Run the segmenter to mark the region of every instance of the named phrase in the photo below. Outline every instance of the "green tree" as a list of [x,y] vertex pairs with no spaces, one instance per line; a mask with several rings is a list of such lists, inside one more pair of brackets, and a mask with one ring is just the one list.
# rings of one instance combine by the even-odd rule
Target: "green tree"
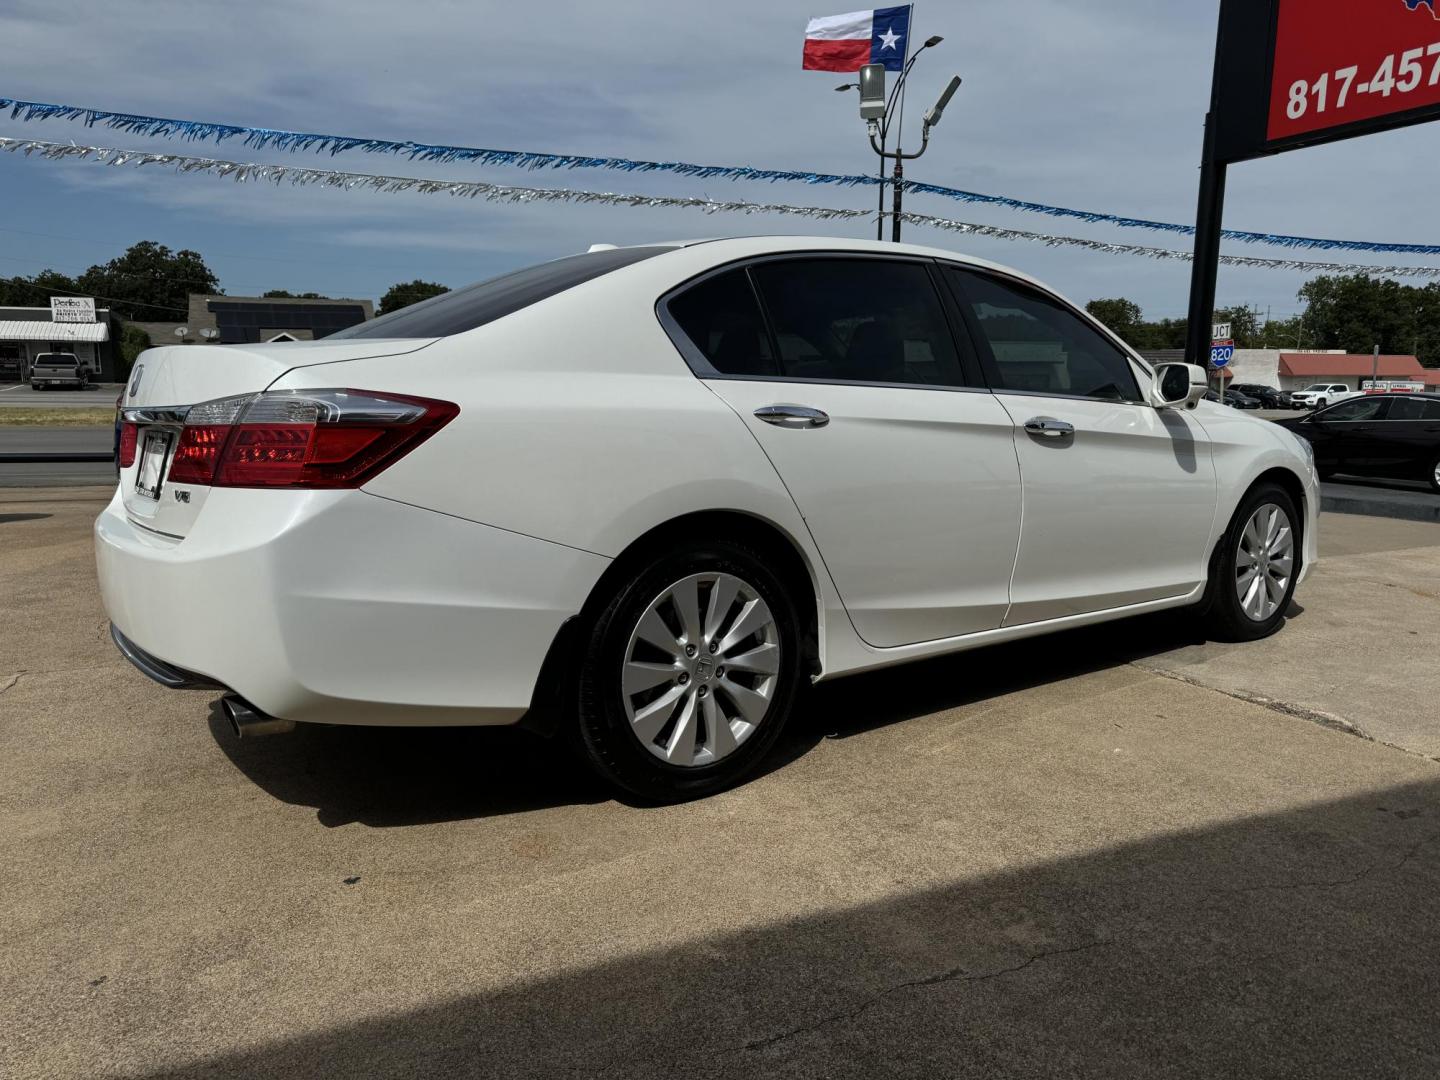
[[[1410,353],[1421,337],[1419,320],[1425,317],[1427,290],[1403,285],[1397,281],[1356,274],[1315,277],[1301,288],[1298,295],[1307,305],[1304,317],[1307,330],[1315,348],[1344,350],[1353,353],[1368,353],[1377,343],[1383,353]],[[1429,315],[1430,322],[1440,316],[1438,310]],[[1440,354],[1431,354],[1432,363],[1440,359]]]
[[435,283],[417,279],[407,283],[398,283],[390,288],[382,298],[376,315],[384,315],[419,302],[450,291],[448,287]]
[[1087,312],[1103,323],[1116,334],[1128,341],[1132,341],[1138,328],[1143,321],[1143,313],[1141,307],[1132,301],[1123,297],[1095,299],[1086,304]]
[[296,294],[283,289],[269,290],[261,295],[265,298],[284,298],[307,299],[331,299],[316,292],[308,292]]
[[221,292],[219,280],[196,251],[185,249],[173,253],[167,246],[150,241],[143,241],[133,245],[122,255],[102,265],[91,266],[75,283],[83,293],[107,298],[104,303],[123,317],[156,320],[172,315],[186,313],[188,294],[217,294]]
[[1231,336],[1237,348],[1247,349],[1261,347],[1262,335],[1260,325],[1260,314],[1258,309],[1246,306],[1216,310],[1214,321],[1231,323]]
[[0,306],[48,307],[51,295],[82,295],[83,291],[72,278],[53,270],[44,270],[29,278],[24,277],[0,278]]
[[140,327],[129,323],[124,323],[118,344],[119,360],[117,367],[117,379],[123,382],[127,381],[134,364],[140,353],[152,346],[151,336]]

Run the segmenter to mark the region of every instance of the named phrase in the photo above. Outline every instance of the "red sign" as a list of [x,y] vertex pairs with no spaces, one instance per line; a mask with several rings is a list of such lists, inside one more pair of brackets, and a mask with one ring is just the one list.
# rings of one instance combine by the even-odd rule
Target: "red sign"
[[1273,141],[1440,104],[1440,0],[1279,0],[1267,138]]

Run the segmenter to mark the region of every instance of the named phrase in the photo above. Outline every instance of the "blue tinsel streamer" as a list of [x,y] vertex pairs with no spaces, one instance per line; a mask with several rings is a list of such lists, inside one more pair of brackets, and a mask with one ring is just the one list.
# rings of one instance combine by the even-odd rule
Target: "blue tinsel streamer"
[[[219,143],[235,137],[251,148],[274,147],[290,151],[314,149],[334,155],[351,150],[404,156],[416,161],[463,162],[537,169],[601,168],[628,172],[662,172],[702,179],[712,178],[848,186],[869,186],[890,182],[874,176],[638,160],[619,157],[596,157],[394,141],[173,119],[0,97],[0,110],[24,120],[65,119],[147,136],[170,137]],[[1193,236],[1194,226],[1063,207],[913,181],[901,181],[908,192],[934,195],[965,203],[986,204],[1059,218]],[[1440,245],[1341,240],[1223,229],[1224,239],[1296,249],[1315,249],[1432,255],[1440,253]]]

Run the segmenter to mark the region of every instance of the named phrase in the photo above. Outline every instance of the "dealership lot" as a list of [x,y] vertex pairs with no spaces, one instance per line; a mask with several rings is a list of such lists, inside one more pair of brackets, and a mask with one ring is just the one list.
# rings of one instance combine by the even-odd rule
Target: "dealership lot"
[[[111,647],[95,587],[89,532],[103,489],[0,490],[0,596],[8,616],[0,680],[0,921],[7,929],[0,967],[0,1076],[778,1075],[1434,1075],[1440,1060],[1434,1017],[1440,941],[1433,914],[1440,870],[1440,718],[1434,671],[1440,632],[1440,525],[1325,514],[1321,564],[1297,596],[1299,610],[1277,637],[1243,647],[1202,642],[1176,617],[1138,620],[855,678],[816,688],[773,770],[738,791],[669,809],[625,804],[518,732],[308,729],[286,738],[236,743],[205,693],[168,693],[130,669]],[[177,619],[224,618],[175,598]]]

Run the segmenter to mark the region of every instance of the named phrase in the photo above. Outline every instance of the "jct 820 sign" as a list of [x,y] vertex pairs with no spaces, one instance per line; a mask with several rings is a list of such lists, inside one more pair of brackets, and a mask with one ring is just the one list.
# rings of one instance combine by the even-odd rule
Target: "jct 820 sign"
[[1440,0],[1278,0],[1267,134],[1271,142],[1440,104]]

